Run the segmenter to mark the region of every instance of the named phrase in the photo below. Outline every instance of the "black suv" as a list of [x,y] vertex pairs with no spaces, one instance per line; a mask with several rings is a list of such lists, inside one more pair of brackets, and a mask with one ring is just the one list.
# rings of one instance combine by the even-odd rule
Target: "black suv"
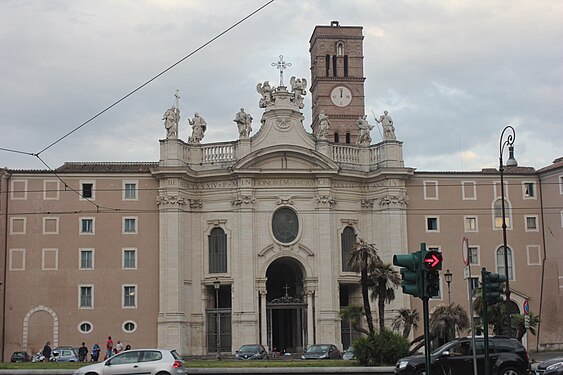
[[[489,351],[490,375],[523,375],[528,374],[530,367],[528,353],[519,341],[513,338],[501,336],[489,336]],[[473,375],[473,357],[471,337],[462,337],[446,343],[432,352],[431,357],[433,373],[442,374]],[[425,355],[418,355],[400,359],[396,365],[395,374],[408,375],[421,375],[425,373]],[[484,374],[484,337],[475,337],[476,356],[478,373]]]

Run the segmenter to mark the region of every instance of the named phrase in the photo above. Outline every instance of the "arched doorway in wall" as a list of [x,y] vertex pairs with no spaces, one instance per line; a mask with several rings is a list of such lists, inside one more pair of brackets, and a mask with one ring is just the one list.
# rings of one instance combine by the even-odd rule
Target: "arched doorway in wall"
[[297,260],[289,257],[283,257],[276,260],[269,266],[266,274],[267,280],[266,286],[267,292],[266,300],[268,345],[271,350],[285,351],[293,353],[302,351],[306,341],[307,327],[307,304],[305,298],[303,282],[305,276],[303,268]]

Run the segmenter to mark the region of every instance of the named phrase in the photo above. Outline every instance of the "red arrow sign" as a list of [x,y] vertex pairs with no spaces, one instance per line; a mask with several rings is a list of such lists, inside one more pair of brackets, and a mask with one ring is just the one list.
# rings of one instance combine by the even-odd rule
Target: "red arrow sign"
[[425,263],[429,264],[431,268],[433,268],[440,264],[441,260],[435,254],[431,254],[429,258],[425,258],[424,261]]

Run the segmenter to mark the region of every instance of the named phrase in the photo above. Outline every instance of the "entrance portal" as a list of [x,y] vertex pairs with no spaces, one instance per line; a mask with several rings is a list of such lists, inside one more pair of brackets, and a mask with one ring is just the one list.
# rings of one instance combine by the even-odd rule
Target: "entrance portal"
[[291,352],[299,352],[303,350],[303,346],[306,341],[307,304],[303,300],[304,295],[303,280],[304,276],[299,263],[295,260],[291,258],[280,258],[272,263],[269,267],[266,274],[267,278],[267,302],[266,307],[267,311],[268,343],[269,347],[273,350]]

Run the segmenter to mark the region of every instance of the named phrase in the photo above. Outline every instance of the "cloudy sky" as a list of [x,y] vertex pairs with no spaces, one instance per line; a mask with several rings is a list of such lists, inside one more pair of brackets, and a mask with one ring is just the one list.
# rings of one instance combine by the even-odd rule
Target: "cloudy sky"
[[[516,129],[516,154],[519,164],[539,168],[563,155],[563,1],[551,0],[275,0],[265,8],[108,111],[48,149],[43,150],[64,135],[268,2],[268,0],[0,0],[0,167],[35,169],[46,168],[37,158],[24,153],[38,153],[52,169],[67,161],[159,161],[159,140],[165,136],[162,115],[174,102],[174,92],[180,89],[181,139],[188,139],[187,117],[198,111],[208,122],[204,143],[238,139],[233,117],[241,106],[256,119],[262,116],[255,87],[257,82],[277,82],[279,74],[271,65],[281,53],[292,66],[285,75],[310,78],[308,42],[315,25],[329,25],[332,19],[343,25],[360,25],[364,27],[366,111],[370,119],[387,109],[394,119],[397,137],[404,142],[405,165],[422,170],[474,170],[498,166],[499,138],[504,126],[511,123]],[[305,128],[310,131],[310,94],[305,97]],[[372,137],[377,143],[381,136],[374,130]]]

